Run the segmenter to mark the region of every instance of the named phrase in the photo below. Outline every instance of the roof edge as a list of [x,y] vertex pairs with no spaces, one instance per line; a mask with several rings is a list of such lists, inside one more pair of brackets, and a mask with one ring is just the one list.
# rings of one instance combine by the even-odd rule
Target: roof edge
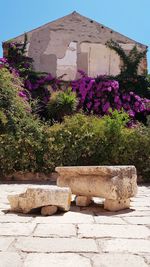
[[14,40],[18,38],[23,36],[26,32],[27,34],[29,33],[37,30],[42,28],[43,27],[44,27],[49,24],[61,19],[63,19],[67,17],[72,15],[76,15],[81,17],[89,21],[90,20],[99,25],[104,27],[109,30],[114,32],[115,33],[116,33],[123,37],[127,38],[133,42],[137,44],[146,48],[147,50],[148,46],[148,45],[141,43],[123,34],[122,34],[119,32],[108,27],[103,24],[100,24],[102,23],[96,21],[91,18],[84,16],[79,13],[75,11],[74,11],[70,13],[69,14],[59,18],[53,20],[40,26],[29,31],[25,32],[24,33],[12,38],[10,38],[10,39],[3,42],[2,43],[4,44],[8,42],[10,40]]

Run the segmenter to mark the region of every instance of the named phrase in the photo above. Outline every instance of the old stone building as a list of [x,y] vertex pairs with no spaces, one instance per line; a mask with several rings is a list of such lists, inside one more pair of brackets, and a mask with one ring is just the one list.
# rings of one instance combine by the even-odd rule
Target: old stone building
[[[72,80],[76,78],[78,69],[84,70],[88,75],[93,76],[100,74],[115,75],[119,74],[121,64],[119,56],[112,50],[111,50],[105,45],[108,40],[112,39],[118,42],[122,46],[125,51],[129,52],[133,47],[135,45],[142,51],[146,49],[146,45],[137,42],[103,25],[81,15],[76,12],[74,12],[66,16],[55,21],[46,24],[27,33],[28,38],[27,51],[28,56],[33,58],[35,70],[47,72],[55,76],[59,76],[66,74],[64,77],[65,80]],[[146,70],[147,66],[147,61],[145,57],[139,67],[139,74]],[[24,38],[24,34],[13,39],[14,41],[23,42]]]

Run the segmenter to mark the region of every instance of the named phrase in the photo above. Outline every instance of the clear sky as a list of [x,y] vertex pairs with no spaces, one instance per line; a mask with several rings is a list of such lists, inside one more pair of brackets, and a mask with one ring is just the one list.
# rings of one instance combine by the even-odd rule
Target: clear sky
[[[76,11],[83,15],[88,17],[109,27],[139,42],[150,46],[150,0],[0,0],[0,42],[10,39],[23,33],[29,31],[46,23],[66,15],[74,11]],[[148,52],[148,58],[149,74],[150,72],[150,52]],[[0,58],[2,55],[2,49],[0,46]]]

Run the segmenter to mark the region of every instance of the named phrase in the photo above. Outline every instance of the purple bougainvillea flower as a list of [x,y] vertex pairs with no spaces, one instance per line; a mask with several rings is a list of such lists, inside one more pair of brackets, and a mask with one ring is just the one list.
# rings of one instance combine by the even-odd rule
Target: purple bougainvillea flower
[[107,89],[108,92],[111,92],[112,90],[111,86],[110,85]]
[[78,70],[78,74],[79,73],[81,74],[79,75],[86,76],[86,73],[82,70]]
[[27,101],[28,99],[27,95],[24,91],[20,91],[18,94],[19,96],[23,98],[23,99]]
[[25,83],[25,87],[30,90],[34,89],[33,88],[33,87],[30,80],[26,80]]
[[137,95],[134,95],[134,98],[139,101],[141,101],[141,97]]
[[90,102],[88,103],[87,104],[87,108],[90,109],[92,105],[92,103]]
[[137,100],[134,104],[135,107],[138,107],[140,104]]
[[120,100],[119,96],[115,96],[114,101],[116,103],[118,103]]
[[123,94],[122,97],[123,101],[124,100],[130,101],[131,100],[131,96],[128,94]]
[[128,93],[132,96],[134,95],[134,92],[133,93],[132,91]]
[[125,103],[124,102],[123,107],[125,110],[129,110],[130,108],[130,107],[129,103]]
[[102,108],[102,109],[105,114],[106,110],[107,112],[110,107],[110,103],[108,102],[106,102]]
[[128,113],[130,117],[134,117],[135,116],[135,112],[133,110],[129,110]]
[[4,58],[0,58],[0,62],[4,64],[8,62],[8,60],[7,59],[3,57]]
[[25,97],[27,95],[22,91],[20,91],[19,94],[20,97]]
[[144,104],[142,104],[141,106],[140,104],[139,111],[139,112],[143,112],[146,111],[146,108]]

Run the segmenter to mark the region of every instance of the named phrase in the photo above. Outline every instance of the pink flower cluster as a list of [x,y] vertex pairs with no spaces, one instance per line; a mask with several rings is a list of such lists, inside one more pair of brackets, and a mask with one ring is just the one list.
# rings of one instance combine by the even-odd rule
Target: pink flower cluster
[[133,92],[121,92],[119,89],[119,85],[118,81],[113,80],[109,80],[106,76],[100,76],[96,78],[89,77],[84,73],[80,71],[81,78],[72,82],[73,91],[75,91],[80,101],[79,107],[89,114],[96,114],[102,116],[110,113],[110,109],[113,110],[117,109],[118,111],[122,109],[128,113],[131,118],[136,118],[137,113],[141,113],[145,115],[145,116],[150,113],[150,109],[149,107],[150,100],[141,97],[137,95]]

